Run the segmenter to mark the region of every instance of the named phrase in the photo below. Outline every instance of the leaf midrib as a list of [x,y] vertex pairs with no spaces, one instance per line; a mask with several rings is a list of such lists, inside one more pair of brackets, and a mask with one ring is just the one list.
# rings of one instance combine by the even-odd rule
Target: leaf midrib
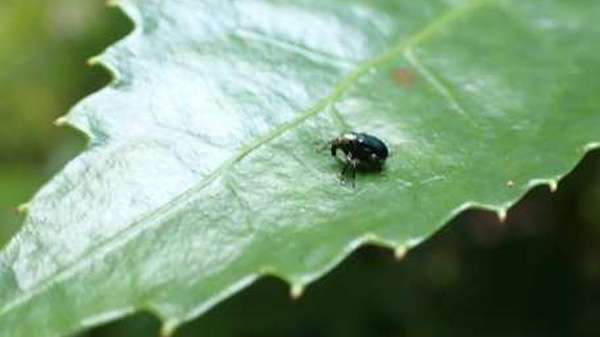
[[226,161],[200,182],[172,200],[99,244],[81,255],[81,259],[75,262],[65,269],[57,272],[31,288],[21,296],[3,306],[0,310],[0,316],[4,316],[8,312],[25,304],[31,299],[56,283],[69,278],[95,258],[110,252],[153,225],[160,226],[158,219],[184,205],[197,193],[207,187],[225,172],[242,160],[253,151],[268,143],[324,110],[338,99],[351,87],[358,82],[359,78],[373,69],[393,60],[415,46],[426,40],[468,13],[480,9],[488,4],[494,3],[501,0],[468,0],[455,8],[439,16],[415,34],[400,42],[394,47],[379,57],[364,63],[353,73],[344,78],[329,96],[325,97],[313,107],[292,120],[282,124],[266,135],[257,139],[245,146],[234,156]]

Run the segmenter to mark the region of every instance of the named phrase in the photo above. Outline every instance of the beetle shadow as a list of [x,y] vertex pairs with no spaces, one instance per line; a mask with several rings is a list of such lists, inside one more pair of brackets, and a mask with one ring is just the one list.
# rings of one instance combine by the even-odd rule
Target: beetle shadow
[[360,179],[362,180],[360,177],[372,176],[370,177],[378,176],[381,178],[388,177],[385,173],[385,166],[369,164],[364,164],[360,165],[354,169],[350,168],[348,164],[343,160],[338,158],[338,167],[340,170],[337,175],[341,185],[351,185],[354,189],[356,186],[356,181]]

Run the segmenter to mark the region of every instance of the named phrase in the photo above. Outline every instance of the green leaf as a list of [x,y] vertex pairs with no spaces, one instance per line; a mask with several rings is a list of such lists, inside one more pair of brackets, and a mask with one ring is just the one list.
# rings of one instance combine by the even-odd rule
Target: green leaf
[[[59,336],[140,310],[149,310],[163,319],[165,335],[267,273],[290,281],[295,296],[361,244],[374,243],[395,248],[399,255],[433,233],[457,213],[471,206],[495,210],[501,217],[532,185],[545,184],[552,186],[579,161],[585,152],[600,145],[600,64],[598,43],[600,8],[594,0],[439,0],[433,1],[345,0],[237,0],[131,0],[118,3],[136,23],[136,31],[95,59],[111,70],[116,78],[110,86],[82,102],[57,123],[72,125],[89,136],[89,147],[33,198],[24,227],[0,255],[0,336]],[[315,153],[315,142],[329,140],[348,128],[368,132],[386,140],[392,154],[383,173],[359,175],[355,188],[338,183],[339,163],[325,153]]]

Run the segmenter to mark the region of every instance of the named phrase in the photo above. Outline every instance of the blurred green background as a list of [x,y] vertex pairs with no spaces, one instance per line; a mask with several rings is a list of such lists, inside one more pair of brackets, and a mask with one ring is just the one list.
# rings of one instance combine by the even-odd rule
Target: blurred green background
[[0,0],[0,114],[1,118],[0,126],[0,246],[15,231],[20,221],[16,209],[19,204],[27,201],[38,187],[80,150],[84,147],[84,139],[74,131],[67,128],[59,129],[52,124],[53,120],[65,113],[75,102],[105,85],[111,78],[102,68],[90,68],[85,65],[86,59],[100,52],[109,44],[127,33],[131,26],[127,18],[117,10],[108,10],[102,1],[56,0],[52,1],[30,0]]
[[[403,261],[396,261],[389,250],[373,247],[362,248],[331,273],[310,287],[300,300],[290,300],[288,285],[273,278],[264,279],[178,331],[176,337],[216,336],[273,337],[367,336],[372,337],[429,336],[600,336],[600,150],[592,153],[560,184],[557,192],[552,194],[545,186],[534,189],[510,212],[506,223],[500,223],[492,213],[468,210],[432,238],[409,253]],[[107,84],[110,78],[103,69],[85,67],[85,61],[131,31],[131,24],[119,10],[106,8],[102,0],[0,0],[0,184],[0,248],[17,230],[22,217],[16,213],[18,205],[28,200],[38,188],[84,147],[84,139],[72,129],[54,127],[52,121],[64,113],[78,100]],[[158,336],[159,322],[151,315],[143,313],[81,333],[82,337]]]

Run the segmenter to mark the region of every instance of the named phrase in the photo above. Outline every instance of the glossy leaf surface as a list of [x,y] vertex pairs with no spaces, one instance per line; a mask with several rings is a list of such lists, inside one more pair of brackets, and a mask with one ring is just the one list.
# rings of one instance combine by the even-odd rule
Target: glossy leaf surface
[[[0,336],[59,336],[142,309],[161,316],[166,334],[267,273],[290,281],[293,294],[334,266],[360,244],[368,242],[393,246],[399,254],[427,237],[460,211],[473,205],[494,210],[501,215],[534,184],[547,183],[552,186],[600,141],[600,61],[597,57],[600,9],[593,0],[561,1],[433,0],[429,1],[317,0],[289,1],[131,0],[118,3],[136,23],[136,31],[97,59],[116,75],[113,84],[82,102],[57,123],[74,125],[90,138],[89,147],[38,193],[28,206],[28,217],[22,230],[0,254]],[[339,184],[340,163],[326,153],[315,153],[316,143],[327,141],[348,129],[377,134],[392,150],[383,173],[358,175],[355,188]]]

